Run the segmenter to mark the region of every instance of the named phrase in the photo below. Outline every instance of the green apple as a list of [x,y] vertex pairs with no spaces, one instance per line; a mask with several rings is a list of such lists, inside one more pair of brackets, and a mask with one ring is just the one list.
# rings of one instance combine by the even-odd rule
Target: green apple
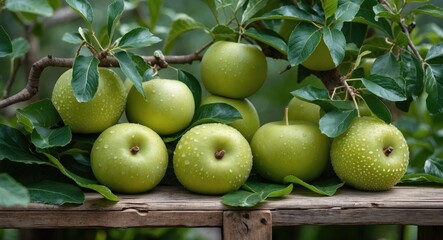
[[366,77],[370,75],[371,73],[370,74],[372,67],[373,63],[375,62],[375,58],[363,58],[361,61],[360,67],[361,66],[363,68],[364,72],[364,76]]
[[103,68],[99,68],[98,89],[94,97],[89,102],[78,102],[75,97],[71,86],[72,74],[72,69],[65,71],[56,82],[52,92],[52,100],[53,104],[57,110],[65,124],[70,126],[73,133],[98,133],[117,123],[124,110],[126,99],[126,93],[123,83],[118,75],[110,69]]
[[126,106],[126,116],[129,122],[138,123],[146,126],[152,129],[160,135],[169,135],[177,132],[185,128],[191,123],[195,109],[195,104],[192,92],[183,82],[177,80],[163,79],[154,79],[143,83],[142,85],[146,96],[146,99],[139,93],[135,87],[132,87],[128,94]]
[[239,131],[230,126],[218,123],[209,123],[200,125],[194,127],[185,133],[178,142],[175,149],[173,157],[173,166],[175,174],[180,183],[187,189],[193,192],[204,194],[224,194],[238,189],[245,183],[249,176],[252,166],[252,155],[250,146],[247,140],[243,137]]
[[320,106],[317,105],[300,99],[296,97],[293,97],[288,104],[288,119],[294,121],[306,121],[314,123],[318,125],[321,115],[321,110]]
[[323,173],[329,162],[329,149],[330,143],[329,138],[321,133],[317,125],[311,122],[303,121],[290,121],[287,123],[283,121],[268,123],[260,127],[255,134],[251,143],[251,147],[253,154],[253,165],[259,175],[269,180],[279,183],[283,183],[283,179],[289,175],[293,175],[304,181],[310,181],[315,179]]
[[303,62],[301,64],[305,67],[311,70],[316,71],[325,71],[334,69],[336,66],[331,56],[330,50],[329,49],[326,45],[322,38],[320,42],[310,56]]
[[205,53],[200,64],[201,76],[202,81],[207,91],[213,94],[230,98],[244,99],[250,96],[259,90],[264,83],[267,77],[267,64],[265,55],[256,46],[233,42],[219,41],[209,47]]
[[230,124],[229,125],[235,128],[250,142],[253,136],[256,131],[260,126],[260,122],[258,114],[253,104],[247,99],[232,99],[224,97],[213,95],[209,95],[203,99],[201,105],[213,103],[225,103],[230,105],[237,109],[241,113],[242,119],[237,120]]
[[91,167],[95,176],[99,182],[114,191],[124,193],[139,193],[147,191],[158,185],[164,176],[168,165],[168,155],[166,146],[159,135],[149,128],[140,124],[128,123],[121,123],[113,126],[102,132],[94,143],[90,157]]
[[334,170],[339,178],[349,185],[361,190],[374,191],[388,190],[400,180],[404,174],[408,165],[409,157],[409,152],[407,143],[401,132],[394,126],[374,117],[358,117],[353,120],[349,129],[344,133],[333,140],[331,147],[331,160]]

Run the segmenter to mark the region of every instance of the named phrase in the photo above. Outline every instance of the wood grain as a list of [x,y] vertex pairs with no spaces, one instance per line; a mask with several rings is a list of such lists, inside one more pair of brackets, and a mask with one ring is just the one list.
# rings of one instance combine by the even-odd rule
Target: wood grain
[[106,200],[97,193],[87,193],[85,205],[76,205],[58,206],[32,203],[28,208],[16,207],[0,208],[0,228],[45,228],[68,227],[122,227],[177,226],[201,227],[210,226],[223,226],[224,211],[267,210],[272,214],[272,226],[286,226],[308,224],[326,224],[330,225],[345,224],[406,224],[443,226],[443,188],[431,187],[411,187],[399,186],[385,192],[364,192],[346,188],[341,189],[336,195],[329,197],[320,196],[298,188],[289,196],[279,199],[267,201],[252,209],[242,209],[225,206],[220,201],[220,196],[210,196],[193,194],[180,187],[161,186],[150,192],[134,195],[119,195],[121,201],[114,203]]

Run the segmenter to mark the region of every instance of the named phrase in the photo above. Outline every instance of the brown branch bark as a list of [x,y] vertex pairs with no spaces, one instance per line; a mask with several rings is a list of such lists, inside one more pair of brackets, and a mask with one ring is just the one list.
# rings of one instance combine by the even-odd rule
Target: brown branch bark
[[[37,94],[39,89],[39,85],[40,77],[44,69],[48,67],[60,67],[71,68],[73,64],[74,60],[73,58],[60,58],[48,56],[39,60],[33,64],[30,70],[27,82],[25,87],[19,92],[7,98],[0,100],[0,109],[1,109],[16,103],[25,101],[30,99]],[[189,64],[195,61],[201,60],[201,56],[198,52],[191,54],[187,55],[171,56],[165,56],[163,60],[170,64]],[[115,58],[111,57],[107,57],[101,60],[99,66],[102,67],[119,67],[119,63]],[[153,56],[143,56],[144,60],[151,65],[158,65],[160,60]]]

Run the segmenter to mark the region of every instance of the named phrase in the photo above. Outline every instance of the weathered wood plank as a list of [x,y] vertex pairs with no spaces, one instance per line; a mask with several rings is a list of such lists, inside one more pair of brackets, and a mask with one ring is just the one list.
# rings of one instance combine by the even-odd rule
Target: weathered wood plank
[[225,211],[223,214],[223,240],[236,240],[240,239],[247,240],[267,240],[272,239],[272,216],[269,210],[256,210],[252,211]]
[[[192,227],[217,226],[223,226],[223,211],[241,211],[245,210],[225,206],[220,201],[220,196],[209,196],[193,194],[180,187],[171,187],[161,186],[150,192],[134,195],[119,195],[121,201],[114,203],[106,200],[97,193],[87,193],[85,204],[78,206],[71,205],[59,206],[32,203],[28,208],[18,207],[0,208],[0,228],[23,228],[32,227],[39,228],[62,227],[131,227],[154,226],[188,226]],[[271,210],[273,226],[283,226],[307,224],[402,224],[429,225],[443,225],[443,188],[429,187],[408,187],[400,186],[385,192],[366,192],[358,191],[347,188],[340,189],[336,195],[329,197],[324,197],[298,189],[288,196],[277,200],[270,200],[254,208],[247,210]]]
[[223,212],[211,211],[149,211],[145,212],[132,209],[121,211],[49,211],[45,212],[39,211],[16,211],[12,212],[4,211],[0,211],[0,228],[79,228],[83,227],[92,228],[114,228],[137,227],[177,227],[181,226],[188,227],[207,227],[222,226],[223,222]]

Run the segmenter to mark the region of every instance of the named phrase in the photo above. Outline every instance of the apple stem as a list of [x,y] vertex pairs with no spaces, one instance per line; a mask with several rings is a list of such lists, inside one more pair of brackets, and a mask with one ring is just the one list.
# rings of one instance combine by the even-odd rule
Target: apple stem
[[220,150],[216,152],[215,153],[216,160],[217,159],[219,160],[222,159],[225,153],[225,150]]
[[394,150],[395,149],[391,146],[390,146],[386,148],[385,147],[383,151],[385,155],[385,156],[389,156]]
[[140,150],[140,147],[138,146],[134,146],[130,148],[130,150],[133,155],[137,154]]
[[288,120],[289,116],[288,118],[289,110],[289,109],[287,106],[285,109],[285,123],[287,127],[289,124],[289,118]]

